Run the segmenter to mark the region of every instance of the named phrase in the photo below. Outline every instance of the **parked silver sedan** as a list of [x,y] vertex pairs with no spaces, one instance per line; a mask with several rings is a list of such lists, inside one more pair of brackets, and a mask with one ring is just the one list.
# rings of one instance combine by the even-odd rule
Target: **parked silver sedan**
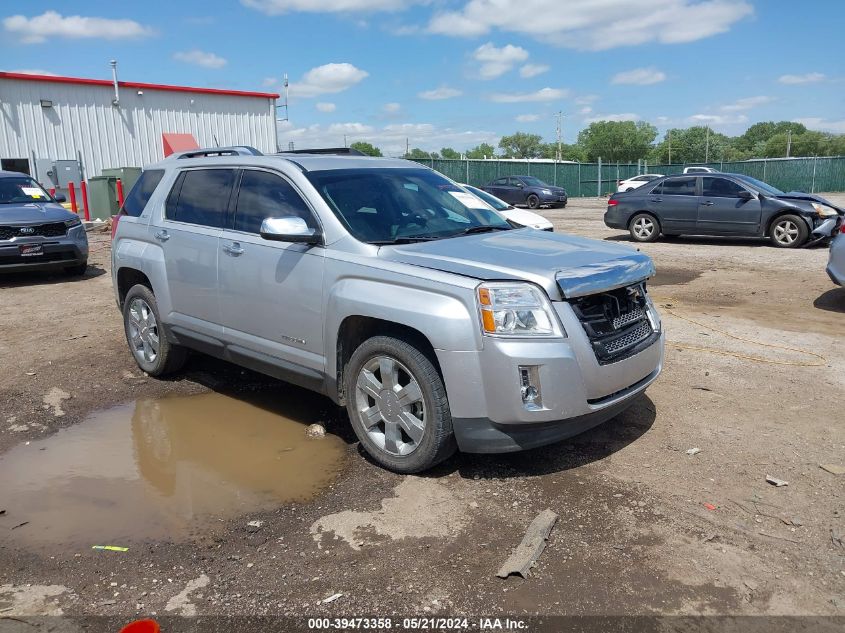
[[832,281],[841,286],[845,286],[845,223],[844,221],[840,229],[840,234],[834,238],[831,244],[829,260],[826,270]]

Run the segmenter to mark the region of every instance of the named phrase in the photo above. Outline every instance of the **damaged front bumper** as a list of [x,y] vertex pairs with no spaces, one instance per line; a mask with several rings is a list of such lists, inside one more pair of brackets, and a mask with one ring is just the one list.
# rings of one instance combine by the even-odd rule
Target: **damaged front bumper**
[[809,238],[805,246],[810,246],[831,238],[835,236],[839,231],[843,220],[842,216],[837,216],[824,219],[812,230]]

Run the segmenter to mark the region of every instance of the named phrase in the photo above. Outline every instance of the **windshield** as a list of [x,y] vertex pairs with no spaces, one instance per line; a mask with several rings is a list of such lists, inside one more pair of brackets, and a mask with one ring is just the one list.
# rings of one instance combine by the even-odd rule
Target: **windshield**
[[0,204],[28,203],[29,202],[51,202],[52,198],[39,184],[29,177],[22,176],[16,177],[0,178]]
[[508,210],[512,206],[489,193],[488,193],[475,187],[468,185],[464,185],[465,188],[473,194],[491,206],[498,211]]
[[511,229],[511,225],[486,204],[437,173],[427,169],[417,168],[372,168],[318,171],[306,173],[308,178],[329,206],[354,237],[363,242],[378,244],[446,238],[469,233]]
[[739,176],[739,178],[758,190],[763,193],[775,196],[784,195],[784,192],[766,183],[751,177],[743,175]]
[[529,176],[524,176],[520,178],[525,184],[529,186],[542,187],[548,187],[551,186],[535,177]]

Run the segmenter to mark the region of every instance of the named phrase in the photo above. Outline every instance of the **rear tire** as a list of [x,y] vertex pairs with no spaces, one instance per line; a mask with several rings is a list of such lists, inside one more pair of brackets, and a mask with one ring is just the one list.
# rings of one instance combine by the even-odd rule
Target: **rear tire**
[[394,337],[377,336],[367,340],[355,350],[344,371],[344,380],[348,414],[353,428],[363,447],[372,458],[386,468],[395,472],[409,474],[424,471],[445,460],[456,451],[456,443],[452,429],[452,419],[445,387],[438,371],[430,359],[418,349],[408,342]]
[[530,194],[527,199],[527,204],[530,209],[535,209],[539,208],[540,204],[540,200],[538,196],[534,194]]
[[187,358],[187,349],[169,342],[163,330],[155,296],[149,288],[138,283],[129,290],[124,300],[123,311],[125,335],[132,355],[141,370],[152,376],[161,376],[178,371],[184,364]]
[[795,215],[788,214],[779,217],[773,222],[770,228],[770,240],[775,247],[782,248],[796,248],[801,246],[807,241],[809,234],[809,230],[803,219]]
[[659,236],[661,231],[659,222],[656,217],[649,213],[642,212],[634,215],[629,224],[629,231],[632,239],[637,242],[655,242]]

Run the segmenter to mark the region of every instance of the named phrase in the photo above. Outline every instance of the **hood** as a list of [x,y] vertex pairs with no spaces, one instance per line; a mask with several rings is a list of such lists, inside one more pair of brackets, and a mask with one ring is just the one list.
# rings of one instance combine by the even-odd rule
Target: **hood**
[[61,222],[78,217],[77,215],[65,209],[57,203],[50,202],[42,203],[32,202],[28,203],[0,204],[0,224],[40,224],[54,222]]
[[555,193],[559,193],[561,194],[565,193],[565,189],[562,187],[550,185],[546,186],[533,186],[534,188],[541,189],[547,189]]
[[466,236],[405,245],[380,247],[379,256],[389,260],[484,280],[524,280],[539,284],[553,298],[560,295],[570,298],[597,293],[643,281],[654,274],[655,269],[649,257],[629,247],[590,239],[529,229],[515,230]]
[[818,195],[796,191],[792,191],[776,197],[783,200],[800,200],[820,203],[836,209],[841,212],[844,210],[826,199]]

